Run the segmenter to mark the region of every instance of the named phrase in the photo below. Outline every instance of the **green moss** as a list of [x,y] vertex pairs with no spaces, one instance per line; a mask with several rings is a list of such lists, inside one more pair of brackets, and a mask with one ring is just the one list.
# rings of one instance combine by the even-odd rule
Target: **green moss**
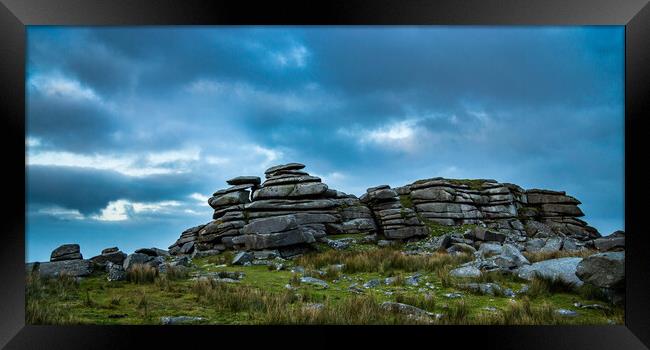
[[411,198],[410,195],[401,195],[399,196],[402,207],[407,208],[413,208],[414,206]]
[[481,190],[485,181],[486,180],[478,179],[448,179],[449,182],[455,185],[465,185],[474,190]]
[[476,227],[476,225],[472,224],[454,225],[450,226],[441,224],[423,217],[420,213],[416,213],[416,215],[421,222],[425,224],[429,231],[430,235],[435,237],[444,235],[448,233],[457,232],[463,232],[469,229]]

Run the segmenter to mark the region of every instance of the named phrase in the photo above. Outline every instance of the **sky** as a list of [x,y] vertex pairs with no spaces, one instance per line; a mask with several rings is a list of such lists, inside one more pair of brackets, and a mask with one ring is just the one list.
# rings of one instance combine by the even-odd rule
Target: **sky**
[[78,243],[85,258],[97,255],[103,248],[116,246],[128,253],[143,247],[168,247],[186,228],[211,221],[211,211],[206,199],[216,190],[227,187],[225,180],[238,175],[259,175],[270,166],[288,162],[302,162],[310,174],[320,176],[329,187],[359,196],[369,187],[384,184],[399,186],[428,177],[489,178],[530,188],[561,189],[581,200],[586,221],[605,235],[624,227],[624,27],[466,27],[460,26],[328,27],[28,27],[26,151],[26,252],[28,261],[47,261],[52,250],[63,243]]

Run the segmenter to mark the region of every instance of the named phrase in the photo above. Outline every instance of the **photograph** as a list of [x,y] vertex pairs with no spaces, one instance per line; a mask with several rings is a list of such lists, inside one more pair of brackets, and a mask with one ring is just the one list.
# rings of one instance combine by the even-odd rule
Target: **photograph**
[[476,26],[415,25],[393,26],[223,26],[45,26],[26,26],[25,83],[25,323],[33,325],[625,325],[625,26]]

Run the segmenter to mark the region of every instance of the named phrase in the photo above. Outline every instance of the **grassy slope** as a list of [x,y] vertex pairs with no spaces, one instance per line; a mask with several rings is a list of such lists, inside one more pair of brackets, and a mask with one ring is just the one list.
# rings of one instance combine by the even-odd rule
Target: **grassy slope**
[[[128,324],[158,324],[161,316],[198,316],[207,319],[202,323],[219,324],[276,323],[363,323],[364,319],[354,319],[354,315],[341,316],[346,313],[368,313],[376,323],[411,323],[416,321],[375,309],[373,305],[383,301],[403,301],[449,317],[439,322],[470,324],[477,323],[511,323],[592,324],[623,323],[623,311],[619,307],[607,312],[600,310],[578,309],[578,317],[565,317],[549,314],[549,310],[562,308],[576,310],[573,302],[605,304],[600,301],[586,299],[578,293],[564,292],[531,297],[509,297],[472,294],[454,286],[461,281],[445,277],[447,271],[460,261],[439,254],[422,263],[423,268],[419,286],[381,284],[376,288],[368,289],[360,296],[349,291],[348,287],[355,282],[359,286],[371,279],[377,278],[381,280],[388,276],[401,276],[402,280],[414,273],[402,269],[400,264],[420,263],[420,260],[394,260],[396,250],[368,245],[357,245],[349,252],[337,252],[321,246],[321,251],[298,261],[309,269],[321,268],[317,254],[328,254],[331,259],[338,259],[351,264],[352,255],[366,251],[365,257],[387,259],[382,267],[363,270],[363,264],[354,271],[340,272],[349,279],[343,279],[336,271],[321,279],[328,279],[329,289],[294,282],[296,290],[290,291],[284,286],[295,276],[288,270],[274,271],[265,266],[222,266],[228,257],[209,257],[194,260],[193,272],[242,271],[246,275],[240,283],[228,285],[226,290],[217,289],[199,290],[197,282],[187,278],[169,281],[163,275],[153,283],[108,282],[103,272],[81,280],[78,284],[53,281],[28,284],[28,322],[41,323]],[[494,281],[505,287],[518,291],[526,282],[509,276],[489,275],[481,281]],[[320,316],[302,311],[304,305],[317,302],[325,304],[325,311]],[[444,293],[460,292],[464,297],[450,300]],[[520,315],[523,306],[532,308],[525,317]],[[485,311],[486,306],[495,307],[497,311]]]

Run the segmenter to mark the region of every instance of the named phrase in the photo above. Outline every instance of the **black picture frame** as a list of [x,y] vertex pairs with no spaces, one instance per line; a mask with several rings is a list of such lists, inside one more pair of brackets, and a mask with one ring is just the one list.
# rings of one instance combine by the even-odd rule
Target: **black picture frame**
[[[365,346],[420,343],[438,347],[448,341],[450,347],[483,346],[507,349],[642,349],[650,346],[650,285],[646,272],[650,266],[649,235],[644,224],[646,198],[650,198],[643,168],[647,160],[645,149],[650,135],[648,126],[650,90],[650,7],[647,0],[620,1],[612,0],[500,0],[392,1],[384,0],[235,2],[190,0],[182,1],[156,0],[0,0],[0,66],[2,133],[8,152],[3,152],[4,170],[4,214],[0,260],[2,284],[0,288],[0,345],[9,348],[82,349],[148,347],[166,347],[177,342],[189,347],[199,339],[212,346],[229,346],[224,342],[239,341],[247,347],[264,344],[291,346],[344,346],[356,340]],[[193,25],[198,24],[289,24],[298,25],[323,24],[405,25],[625,25],[625,227],[627,243],[626,258],[626,303],[625,326],[542,326],[348,327],[158,326],[33,326],[25,324],[24,278],[25,274],[25,217],[22,211],[25,204],[24,140],[25,128],[25,54],[27,25]]]

